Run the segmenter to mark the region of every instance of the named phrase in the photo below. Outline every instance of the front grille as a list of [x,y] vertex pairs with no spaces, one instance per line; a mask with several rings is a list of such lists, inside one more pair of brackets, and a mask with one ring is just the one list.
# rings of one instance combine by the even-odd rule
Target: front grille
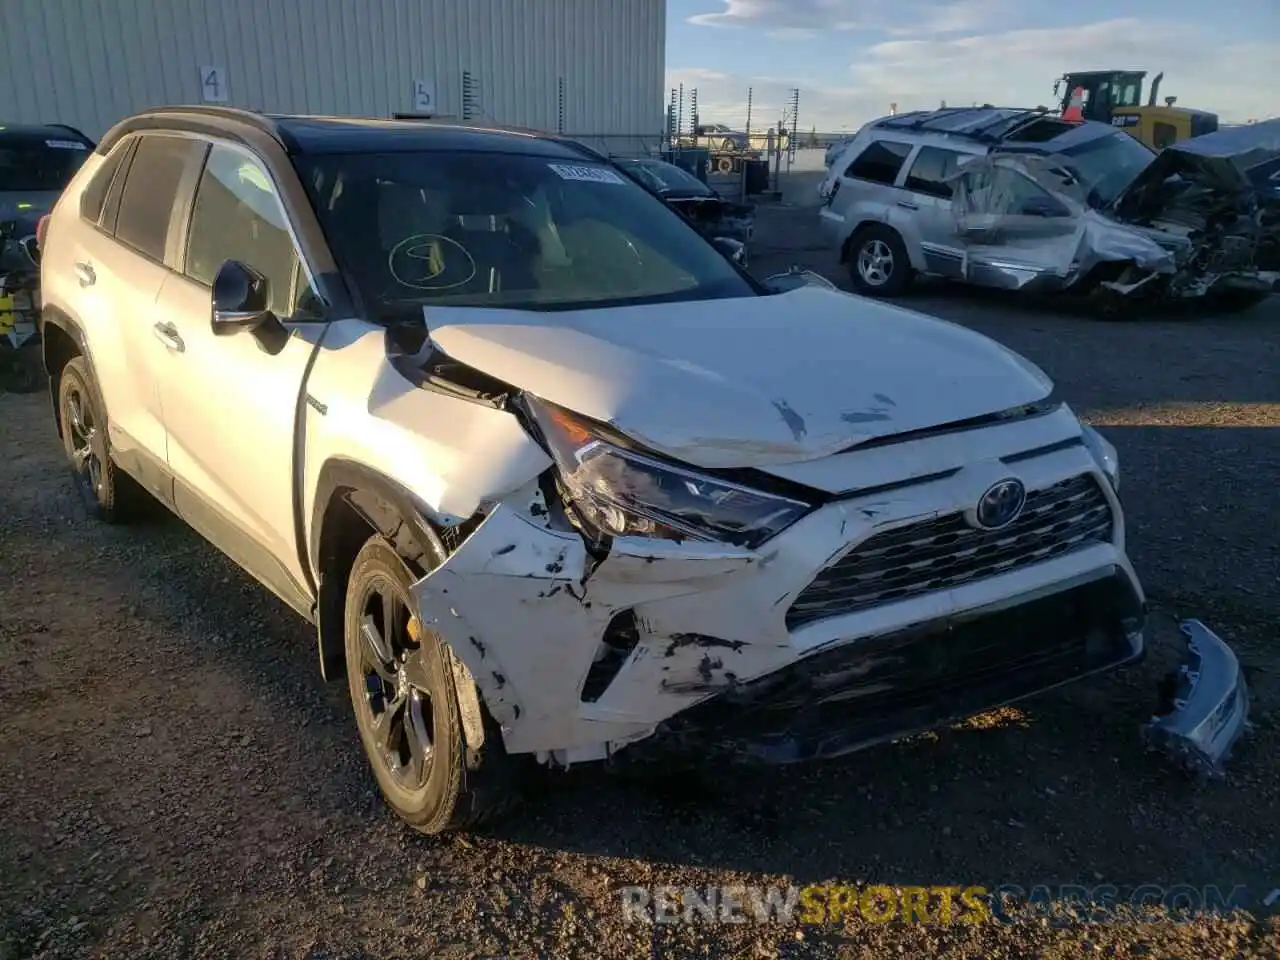
[[1105,495],[1092,475],[1080,475],[1042,490],[1029,492],[1022,514],[1011,525],[995,532],[972,529],[959,513],[875,534],[826,569],[799,595],[785,618],[789,628],[964,584],[1040,562],[1094,544],[1110,541],[1114,521]]

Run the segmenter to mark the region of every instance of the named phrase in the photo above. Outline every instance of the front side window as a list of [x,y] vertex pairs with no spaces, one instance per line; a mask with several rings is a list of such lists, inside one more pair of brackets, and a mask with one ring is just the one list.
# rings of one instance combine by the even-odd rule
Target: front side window
[[210,287],[220,267],[228,260],[238,260],[253,268],[267,278],[270,291],[270,308],[277,316],[290,317],[297,257],[283,207],[271,179],[261,164],[241,151],[216,143],[212,148],[198,186],[190,220],[185,268],[186,276]]
[[953,192],[949,179],[956,173],[960,156],[957,152],[935,147],[926,146],[921,148],[912,164],[905,183],[906,189],[930,196],[949,199]]
[[497,307],[534,310],[570,309],[755,295],[755,288],[682,218],[629,177],[604,164],[507,153],[422,151],[372,154],[304,155],[298,159],[299,171],[337,261],[355,283],[370,312],[383,321],[420,319],[422,305]]
[[847,177],[885,185],[893,185],[904,162],[912,149],[910,144],[892,141],[881,140],[872,142],[859,156],[850,163],[845,173]]
[[156,261],[164,261],[167,236],[180,184],[185,173],[199,163],[205,145],[198,140],[160,135],[146,135],[141,137],[128,171],[120,198],[114,233],[117,239]]
[[1005,166],[984,165],[964,174],[966,207],[969,212],[1012,216],[1031,215],[1066,215],[1068,211],[1063,203],[1025,174]]

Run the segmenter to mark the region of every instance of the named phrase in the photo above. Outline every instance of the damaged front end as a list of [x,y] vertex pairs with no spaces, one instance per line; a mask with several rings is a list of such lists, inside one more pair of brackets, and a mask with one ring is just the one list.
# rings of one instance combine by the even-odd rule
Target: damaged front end
[[[649,420],[647,441],[632,408],[611,400],[622,415],[588,417],[545,397],[566,375],[539,380],[527,352],[491,353],[476,318],[450,326],[443,310],[437,337],[460,361],[428,345],[422,388],[482,403],[518,420],[538,463],[486,500],[442,562],[410,587],[418,618],[446,642],[501,730],[505,749],[556,767],[611,758],[776,763],[829,758],[954,720],[1141,659],[1145,650],[1145,599],[1125,552],[1115,451],[1082,427],[1065,407],[1011,410],[963,434],[913,430],[897,442],[782,449],[752,420],[759,437],[728,442],[698,414],[700,464],[671,453],[672,434]],[[1217,681],[1200,689],[1163,735],[1196,743],[1210,756],[1221,738],[1204,715]],[[976,513],[994,490],[1022,490],[1011,520],[991,528]],[[611,356],[611,376],[580,384],[576,408],[624,377],[621,360]],[[733,448],[740,461],[754,449],[759,467],[705,462]],[[908,405],[877,391],[884,410]],[[820,429],[815,413],[798,433]],[[778,422],[800,417],[785,404]],[[552,327],[536,326],[544,349]],[[518,364],[526,386],[510,387]],[[505,316],[503,342],[515,342]]]
[[752,240],[754,233],[755,208],[750,205],[731,202],[719,196],[710,195],[687,197],[664,197],[665,202],[693,225],[701,234],[709,239],[724,238],[746,244]]
[[[1280,286],[1280,195],[1275,178],[1280,169],[1280,121],[1275,120],[1194,138],[1165,149],[1116,199],[1107,212],[1113,219],[1141,231],[1174,254],[1175,270],[1158,289],[1168,298],[1181,299],[1228,294],[1268,295]],[[1116,278],[1110,288],[1126,294],[1150,284],[1144,276],[1131,273]]]
[[1187,620],[1180,627],[1186,649],[1185,658],[1176,672],[1167,678],[1163,687],[1159,712],[1141,731],[1148,745],[1167,754],[1188,772],[1203,779],[1219,779],[1235,745],[1248,729],[1249,695],[1246,682],[1235,654],[1225,642],[1199,620]]

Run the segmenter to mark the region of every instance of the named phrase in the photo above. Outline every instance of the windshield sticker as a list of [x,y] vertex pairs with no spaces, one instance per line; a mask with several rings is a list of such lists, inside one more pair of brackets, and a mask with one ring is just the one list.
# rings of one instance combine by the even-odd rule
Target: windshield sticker
[[73,150],[82,151],[87,149],[86,145],[78,141],[60,140],[46,140],[45,142],[47,147],[55,149]]
[[626,185],[623,177],[611,170],[601,167],[549,163],[550,169],[563,179],[599,183]]

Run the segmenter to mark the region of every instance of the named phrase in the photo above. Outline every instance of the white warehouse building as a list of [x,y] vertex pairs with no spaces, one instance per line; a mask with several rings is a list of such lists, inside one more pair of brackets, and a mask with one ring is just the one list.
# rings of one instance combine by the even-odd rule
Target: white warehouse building
[[412,115],[558,131],[617,153],[643,152],[657,145],[663,131],[666,0],[168,0],[2,0],[0,14],[0,123],[66,122],[96,139],[121,117],[151,106],[202,103],[238,106],[269,113],[337,114],[376,117]]

